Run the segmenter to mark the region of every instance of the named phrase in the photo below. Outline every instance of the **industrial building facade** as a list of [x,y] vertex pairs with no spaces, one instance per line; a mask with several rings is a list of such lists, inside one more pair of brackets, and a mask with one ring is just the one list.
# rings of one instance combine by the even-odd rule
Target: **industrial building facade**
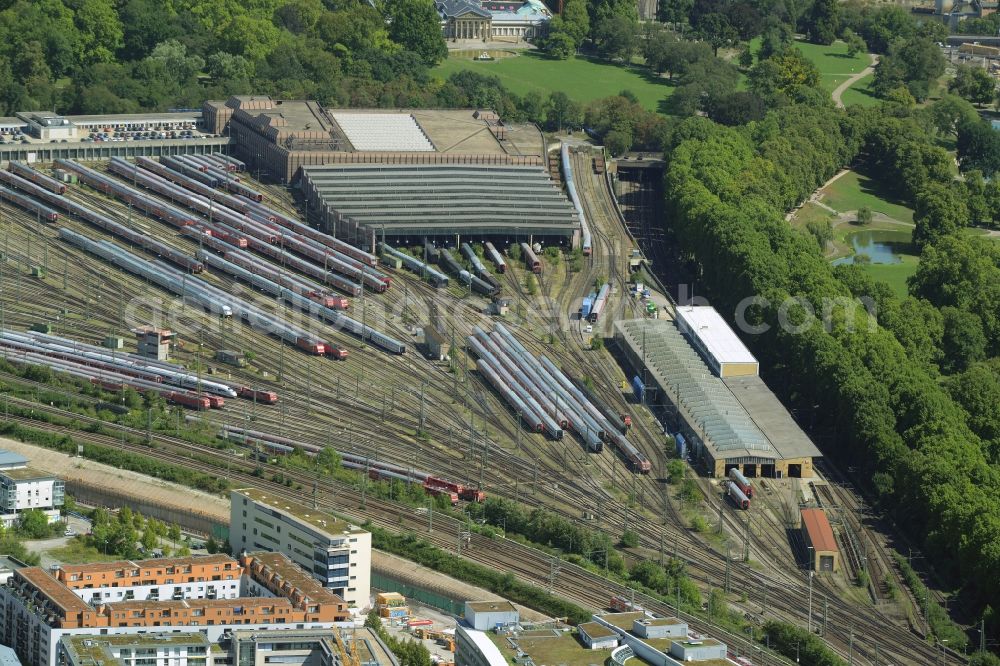
[[809,557],[809,565],[812,570],[817,571],[835,572],[839,570],[839,552],[831,526],[825,512],[818,508],[806,508],[801,510],[801,531]]
[[342,598],[352,607],[362,609],[368,607],[370,602],[371,533],[322,512],[281,499],[257,489],[242,489],[231,492],[230,544],[237,551],[271,550],[283,553],[294,562],[313,575],[323,586]]
[[664,406],[671,418],[673,428],[684,436],[694,457],[710,476],[723,477],[734,467],[749,477],[809,477],[813,475],[812,462],[821,454],[757,374],[757,362],[716,312],[692,312],[679,308],[677,321],[646,319],[615,322],[615,340],[643,387],[643,399],[647,404]]
[[[286,183],[293,182],[302,166],[346,163],[369,164],[525,164],[544,166],[544,146],[541,134],[534,126],[514,126],[491,120],[488,115],[472,110],[424,110],[390,111],[379,109],[350,111],[350,121],[337,122],[338,111],[325,109],[316,102],[303,100],[278,100],[258,95],[232,97],[224,101],[208,101],[203,105],[202,122],[207,131],[231,137],[235,155],[245,162],[251,170],[259,170],[268,177]],[[383,141],[368,144],[365,125],[379,124],[379,116],[409,115],[432,146],[433,151],[409,142],[410,132],[397,133],[398,126],[386,128]]]

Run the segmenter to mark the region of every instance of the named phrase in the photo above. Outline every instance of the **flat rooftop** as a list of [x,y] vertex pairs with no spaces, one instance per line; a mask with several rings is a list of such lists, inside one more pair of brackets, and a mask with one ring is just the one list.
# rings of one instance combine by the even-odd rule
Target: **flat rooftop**
[[719,313],[714,308],[706,306],[678,306],[676,310],[678,323],[703,343],[706,352],[718,363],[745,363],[756,364],[757,360]]
[[310,526],[332,538],[340,537],[347,533],[355,534],[365,532],[360,527],[353,525],[330,514],[317,510],[308,508],[307,506],[276,497],[272,494],[256,488],[243,488],[235,491],[258,503],[262,504],[289,516]]
[[40,470],[36,468],[28,467],[19,467],[15,468],[0,469],[0,474],[16,481],[23,481],[53,479],[57,477],[49,472]]
[[661,618],[649,619],[643,623],[649,626],[673,626],[687,624],[675,617],[663,617]]
[[482,602],[469,602],[468,605],[473,611],[478,613],[499,612],[518,612],[516,607],[510,601],[484,601]]
[[98,665],[123,663],[114,656],[110,649],[126,647],[148,648],[173,646],[174,647],[187,646],[208,648],[211,644],[205,635],[198,632],[189,632],[173,633],[159,632],[147,634],[128,634],[95,636],[91,635],[67,635],[62,638],[63,645],[71,657],[71,662],[76,664],[91,663]]
[[152,570],[165,569],[172,567],[176,569],[194,565],[231,564],[233,569],[240,569],[239,562],[231,556],[221,553],[207,555],[170,558],[156,558],[141,560],[121,560],[73,565],[60,565],[60,569],[68,574],[78,573],[87,574],[113,572],[128,569],[147,569]]
[[583,631],[592,638],[618,637],[617,633],[597,622],[585,622],[577,626],[582,631]]
[[602,619],[608,622],[614,626],[627,631],[631,631],[634,621],[643,619],[648,617],[645,612],[639,611],[615,613],[608,613],[601,615]]
[[508,663],[515,662],[520,663],[524,660],[513,644],[530,657],[533,663],[540,666],[604,666],[608,652],[591,650],[582,643],[576,633],[549,628],[547,629],[521,633],[515,636],[498,635],[491,632],[485,632],[487,638],[495,644]]

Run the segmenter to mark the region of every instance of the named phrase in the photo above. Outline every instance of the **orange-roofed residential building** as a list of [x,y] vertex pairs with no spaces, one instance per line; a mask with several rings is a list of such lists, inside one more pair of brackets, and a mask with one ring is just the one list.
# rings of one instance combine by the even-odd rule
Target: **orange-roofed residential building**
[[202,631],[214,642],[229,628],[303,629],[329,627],[350,617],[347,602],[326,588],[281,553],[254,553],[237,559],[224,555],[69,565],[48,570],[33,566],[15,571],[6,586],[0,587],[0,641],[14,648],[25,666],[55,666],[58,642],[63,635],[110,635],[179,629]]

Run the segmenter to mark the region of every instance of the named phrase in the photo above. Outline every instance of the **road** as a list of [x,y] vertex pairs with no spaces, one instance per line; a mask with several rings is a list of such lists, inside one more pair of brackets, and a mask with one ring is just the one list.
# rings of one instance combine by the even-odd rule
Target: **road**
[[853,75],[836,88],[832,93],[832,97],[835,103],[838,108],[845,108],[842,99],[842,94],[851,86],[859,80],[872,73],[879,60],[877,55],[873,54],[869,54],[871,64],[861,71]]

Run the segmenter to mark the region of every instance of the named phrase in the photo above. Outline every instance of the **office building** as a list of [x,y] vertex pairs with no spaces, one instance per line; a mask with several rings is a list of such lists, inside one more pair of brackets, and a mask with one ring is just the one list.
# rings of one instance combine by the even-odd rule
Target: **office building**
[[294,562],[313,575],[322,585],[345,600],[351,607],[361,610],[370,607],[371,533],[324,512],[282,499],[256,489],[242,489],[231,492],[230,543],[235,552],[269,550],[283,553]]

